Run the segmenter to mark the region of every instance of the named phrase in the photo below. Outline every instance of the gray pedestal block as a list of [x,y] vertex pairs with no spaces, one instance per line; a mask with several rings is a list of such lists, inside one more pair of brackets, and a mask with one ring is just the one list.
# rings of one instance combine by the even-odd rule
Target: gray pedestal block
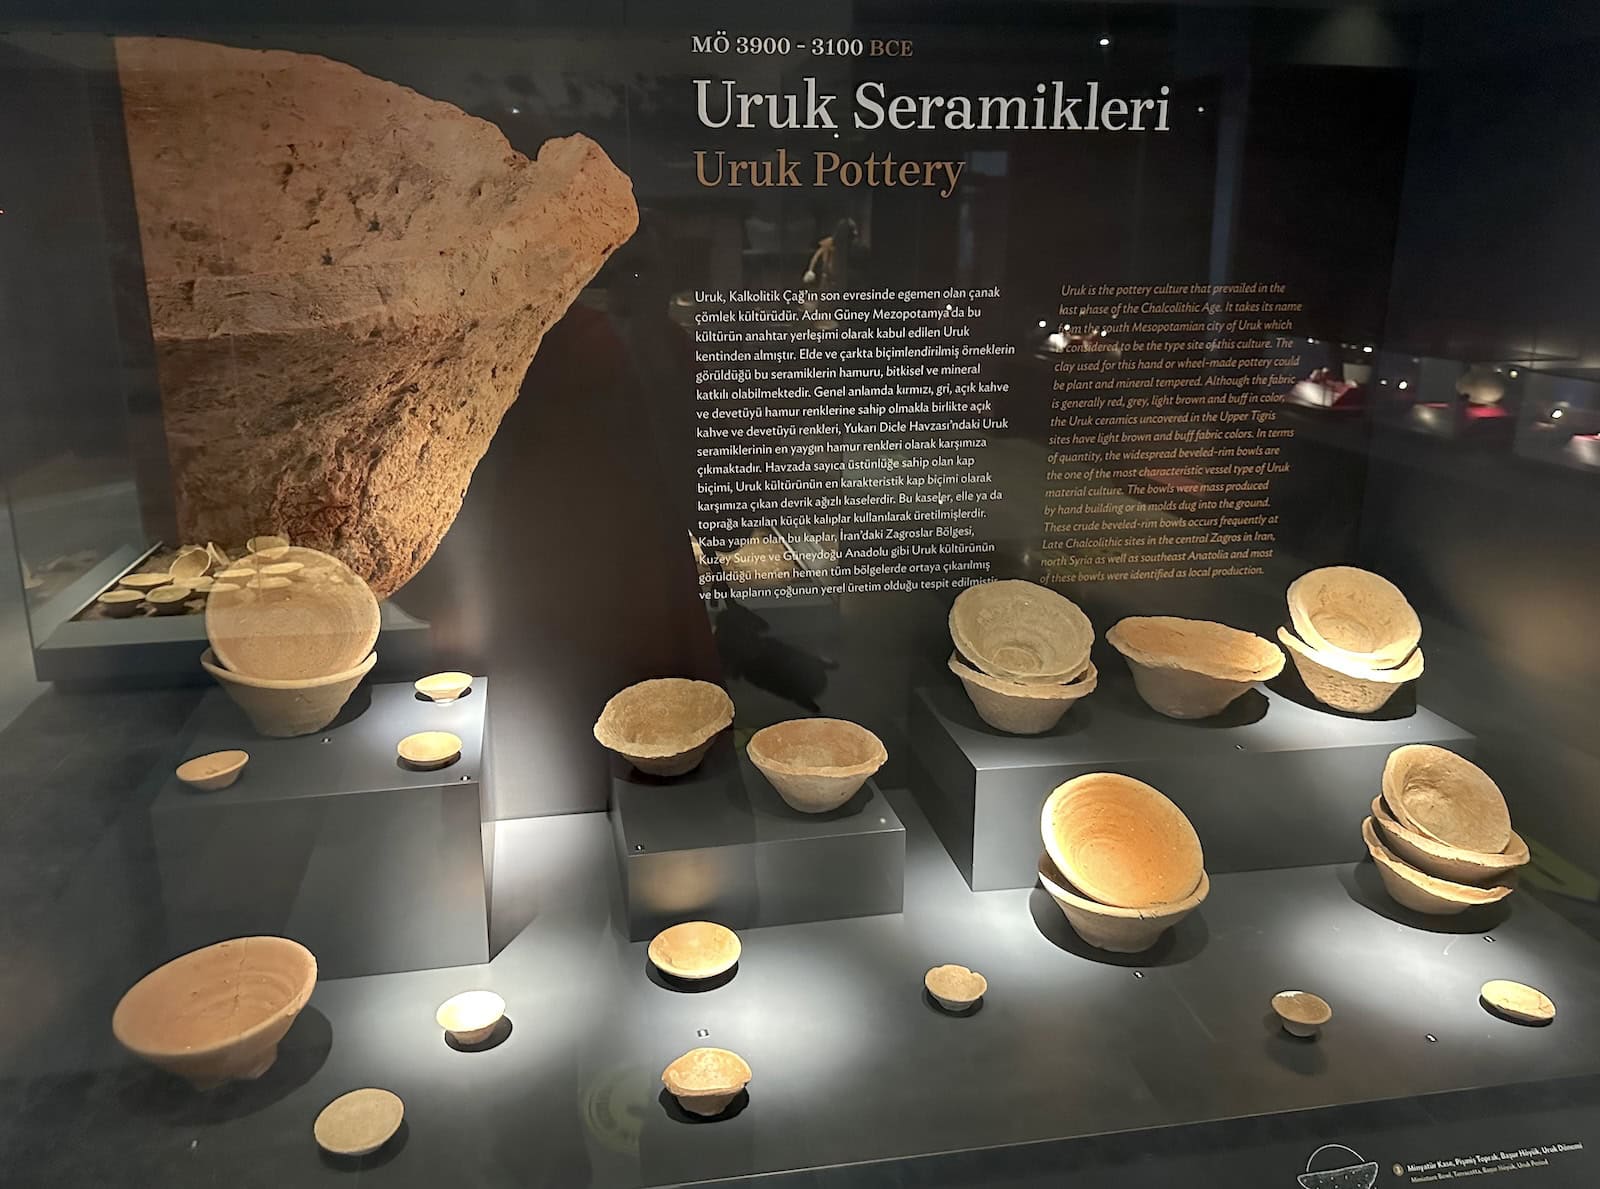
[[803,814],[786,805],[756,768],[725,738],[694,773],[675,779],[652,778],[616,760],[609,813],[621,871],[625,915],[630,939],[647,939],[668,925],[691,919],[710,919],[737,929],[900,912],[903,904],[905,830],[898,816],[871,780],[842,808],[823,814]]
[[[208,692],[191,719],[179,759],[235,747],[250,752],[250,761],[233,787],[210,793],[194,791],[170,776],[152,804],[151,816],[170,941],[183,950],[239,935],[269,933],[293,937],[313,950],[325,979],[487,962],[490,955],[488,925],[493,846],[482,768],[488,681],[478,677],[469,695],[447,706],[419,699],[409,684],[360,686],[338,720],[324,732],[290,739],[261,738],[221,689]],[[400,764],[394,747],[402,737],[423,730],[451,731],[464,742],[461,758],[444,769],[417,772]]]
[[1115,657],[1102,665],[1098,691],[1075,704],[1054,732],[1034,737],[1006,736],[981,722],[957,681],[915,690],[911,714],[912,788],[973,891],[1032,886],[1041,845],[1039,816],[1044,800],[1057,785],[1086,772],[1114,770],[1158,787],[1182,807],[1198,831],[1211,874],[1357,861],[1365,855],[1358,825],[1377,792],[1388,752],[1403,744],[1432,743],[1470,756],[1475,739],[1463,729],[1417,705],[1394,705],[1385,718],[1361,719],[1318,710],[1264,686],[1246,694],[1215,719],[1182,722],[1158,715],[1139,699],[1124,665]]

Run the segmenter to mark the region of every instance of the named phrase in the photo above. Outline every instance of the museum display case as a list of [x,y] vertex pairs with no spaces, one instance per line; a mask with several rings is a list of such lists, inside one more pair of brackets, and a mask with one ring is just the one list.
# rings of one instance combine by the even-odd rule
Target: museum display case
[[0,550],[0,990],[0,1185],[662,1186],[1419,1186],[1477,1177],[1527,1187],[1600,1184],[1600,644],[1600,390],[1592,146],[1600,107],[1600,13],[1484,0],[1063,2],[586,3],[185,6],[12,0],[0,26],[0,343],[9,366],[0,454],[9,539]]

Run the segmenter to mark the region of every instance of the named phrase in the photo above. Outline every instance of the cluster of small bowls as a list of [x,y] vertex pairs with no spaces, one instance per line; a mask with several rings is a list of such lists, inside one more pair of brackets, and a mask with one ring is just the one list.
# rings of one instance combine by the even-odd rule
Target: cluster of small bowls
[[1513,890],[1512,873],[1531,859],[1527,845],[1512,828],[1504,797],[1492,779],[1474,764],[1451,751],[1431,745],[1407,745],[1393,751],[1386,761],[1380,794],[1372,802],[1371,815],[1362,822],[1362,835],[1388,894],[1403,907],[1428,915],[1451,915],[1504,899]]
[[[143,610],[155,615],[173,615],[185,612],[194,598],[207,596],[217,587],[220,580],[217,576],[230,565],[227,552],[212,542],[205,545],[187,545],[181,548],[165,573],[150,571],[129,573],[120,578],[116,586],[100,595],[96,601],[103,613],[112,618],[128,618]],[[222,589],[233,589],[224,582]]]
[[1335,566],[1309,571],[1291,584],[1286,597],[1293,629],[1280,628],[1278,635],[1308,690],[1321,703],[1348,713],[1369,714],[1379,711],[1400,687],[1422,675],[1421,622],[1402,592],[1382,576],[1355,567]]
[[997,730],[1016,735],[1034,735],[1053,730],[1072,705],[1095,690],[1099,676],[1089,656],[1095,633],[1087,615],[1069,599],[1046,587],[1020,580],[1002,580],[971,586],[956,598],[949,614],[949,630],[955,647],[947,666],[961,681],[980,719]]

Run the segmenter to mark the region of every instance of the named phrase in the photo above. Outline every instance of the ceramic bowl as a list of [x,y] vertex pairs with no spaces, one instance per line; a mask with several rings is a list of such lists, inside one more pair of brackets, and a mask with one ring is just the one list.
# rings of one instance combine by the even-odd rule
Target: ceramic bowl
[[377,1151],[398,1131],[404,1116],[404,1105],[400,1098],[388,1090],[376,1088],[363,1088],[346,1093],[328,1104],[314,1122],[314,1136],[320,1148],[332,1155],[349,1158],[365,1156]]
[[242,586],[257,577],[257,571],[254,567],[244,566],[230,566],[230,567],[214,572],[212,576],[217,582],[224,582]]
[[227,940],[186,954],[152,971],[127,991],[115,1009],[111,1025],[117,1040],[133,1054],[206,1090],[227,1081],[255,1079],[267,1071],[276,1059],[278,1044],[310,997],[316,982],[317,964],[311,952],[297,942],[282,937],[258,936]]
[[1430,745],[1406,745],[1392,751],[1387,758],[1382,779],[1383,798],[1400,824],[1447,847],[1490,854],[1504,853],[1511,840],[1510,813],[1500,789],[1490,777],[1470,761],[1446,749]]
[[1335,709],[1356,714],[1371,714],[1381,709],[1401,686],[1419,677],[1424,669],[1423,651],[1418,647],[1400,667],[1380,670],[1363,668],[1311,649],[1288,629],[1279,628],[1278,636],[1306,687],[1318,701]]
[[984,976],[964,966],[951,964],[934,967],[925,973],[924,985],[931,997],[946,1011],[959,1013],[971,1010],[986,993],[988,985]]
[[663,1084],[685,1111],[703,1117],[712,1117],[723,1113],[752,1079],[752,1071],[743,1058],[726,1049],[703,1047],[691,1050],[668,1065],[662,1075]]
[[270,558],[283,556],[290,547],[290,542],[288,538],[280,535],[260,535],[247,539],[245,547],[248,553]]
[[1041,814],[1041,831],[1048,855],[1072,887],[1085,896],[1104,905],[1137,909],[1183,902],[1192,895],[1204,874],[1202,845],[1190,822],[1176,804],[1146,783],[1115,773],[1088,773],[1057,787],[1045,802]]
[[463,745],[462,740],[453,733],[442,731],[426,731],[412,734],[401,739],[397,745],[398,756],[408,767],[424,770],[443,768],[455,762],[460,757]]
[[1217,623],[1166,616],[1123,618],[1107,634],[1107,639],[1127,660],[1141,698],[1156,712],[1175,719],[1195,719],[1216,716],[1258,683],[1278,676],[1286,662],[1280,648],[1259,636]]
[[1506,850],[1498,854],[1471,851],[1448,846],[1410,830],[1395,819],[1380,795],[1372,800],[1371,811],[1380,839],[1398,859],[1429,875],[1454,882],[1480,885],[1499,880],[1530,861],[1531,856],[1525,841],[1513,830]]
[[660,776],[681,776],[699,766],[718,734],[733,722],[734,705],[723,688],[708,682],[679,678],[661,678],[644,681],[623,689],[607,702],[593,729],[596,740],[641,771]]
[[458,1044],[470,1046],[480,1044],[489,1039],[504,1017],[506,1004],[502,996],[490,990],[469,990],[453,996],[445,1001],[436,1011],[436,1023]]
[[1285,1031],[1299,1038],[1312,1038],[1319,1034],[1323,1026],[1331,1020],[1333,1013],[1331,1007],[1321,998],[1309,992],[1298,990],[1287,990],[1274,995],[1270,1003]]
[[347,673],[373,651],[380,627],[380,607],[368,586],[336,558],[312,549],[285,547],[283,562],[301,564],[293,577],[259,570],[237,592],[212,591],[206,603],[206,630],[213,650],[222,665],[236,673],[265,680],[300,681]]
[[126,618],[137,614],[144,599],[143,593],[135,589],[115,589],[102,593],[96,600],[97,604],[107,616],[115,618]]
[[185,584],[169,584],[146,592],[144,597],[145,601],[156,615],[172,615],[184,613],[186,601],[192,597],[192,590]]
[[424,697],[438,704],[449,704],[457,700],[469,690],[473,680],[470,674],[462,672],[442,672],[428,675],[414,682],[414,689]]
[[207,574],[214,564],[214,557],[206,546],[191,545],[183,548],[169,566],[168,572],[171,579],[187,579],[198,578]]
[[1556,1017],[1556,1006],[1548,995],[1536,988],[1516,981],[1497,979],[1486,982],[1480,990],[1480,1001],[1495,1014],[1519,1023],[1541,1025],[1550,1023]]
[[335,719],[352,693],[376,662],[377,654],[372,652],[360,664],[345,672],[302,681],[260,679],[229,670],[217,663],[213,650],[207,649],[200,660],[203,668],[215,678],[245,713],[258,733],[272,737],[289,737],[307,734],[324,729]]
[[748,742],[748,758],[759,769],[789,806],[803,813],[821,813],[843,806],[887,760],[886,748],[874,733],[854,723],[833,718],[809,718],[784,721],[756,732]]
[[653,965],[664,974],[683,980],[702,980],[715,977],[728,971],[739,961],[743,946],[736,933],[722,925],[707,921],[691,921],[672,926],[658,933],[648,945],[648,956]]
[[1470,908],[1495,903],[1509,895],[1513,889],[1510,884],[1503,883],[1485,887],[1464,884],[1432,876],[1399,860],[1378,837],[1373,818],[1369,816],[1362,822],[1362,835],[1388,895],[1403,907],[1424,915],[1456,915]]
[[1417,648],[1421,634],[1420,620],[1401,591],[1394,584],[1374,573],[1354,567],[1336,566],[1312,570],[1294,581],[1288,589],[1288,605],[1294,629],[1309,648],[1357,669],[1386,669],[1401,665]]
[[1154,946],[1164,932],[1179,923],[1204,901],[1209,893],[1209,877],[1202,871],[1199,883],[1192,893],[1181,901],[1139,909],[1112,907],[1082,896],[1061,874],[1047,853],[1040,857],[1038,868],[1039,880],[1080,938],[1094,948],[1117,953],[1140,953]]
[[202,791],[216,791],[229,787],[235,783],[250,758],[244,750],[223,750],[202,755],[186,761],[177,767],[175,774],[180,781],[189,786]]
[[949,670],[959,678],[976,712],[984,722],[998,730],[1015,735],[1037,735],[1054,729],[1073,704],[1096,690],[1098,675],[1092,662],[1071,682],[1061,685],[1024,684],[992,677],[966,664],[958,652],[953,652],[948,662]]
[[126,574],[118,580],[121,586],[135,590],[148,591],[170,584],[171,576],[165,573],[145,572]]
[[1026,684],[1058,685],[1073,679],[1086,668],[1094,633],[1089,620],[1074,603],[1053,590],[1024,580],[1002,580],[969,587],[956,598],[949,614],[949,630],[955,646],[974,666],[993,677]]

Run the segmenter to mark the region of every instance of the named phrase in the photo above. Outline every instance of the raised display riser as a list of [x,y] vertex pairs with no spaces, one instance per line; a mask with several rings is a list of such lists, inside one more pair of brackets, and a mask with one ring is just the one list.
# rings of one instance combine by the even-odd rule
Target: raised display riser
[[1439,715],[1396,699],[1382,716],[1364,720],[1316,708],[1270,687],[1249,692],[1213,720],[1180,721],[1161,716],[1140,701],[1125,667],[1113,658],[1102,665],[1098,690],[1075,705],[1052,733],[1028,738],[1003,734],[981,722],[956,680],[914,691],[910,724],[913,792],[973,890],[1031,887],[1041,849],[1040,810],[1052,789],[1087,772],[1114,771],[1145,781],[1171,797],[1189,815],[1203,843],[1207,870],[1213,874],[1356,861],[1365,855],[1358,825],[1378,791],[1384,763],[1394,747],[1427,742],[1470,756],[1474,737]]

